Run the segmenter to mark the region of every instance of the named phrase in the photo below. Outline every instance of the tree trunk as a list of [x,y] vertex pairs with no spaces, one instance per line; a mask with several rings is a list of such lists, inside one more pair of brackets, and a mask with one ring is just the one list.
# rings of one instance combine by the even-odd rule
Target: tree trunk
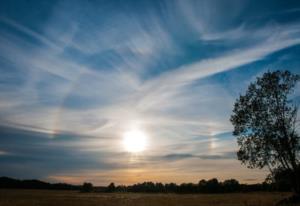
[[300,197],[300,165],[295,165],[294,167],[293,165],[292,176],[292,184],[294,188],[293,189],[297,196],[298,194]]
[[300,173],[299,168],[297,171],[296,169],[294,176],[295,174],[295,193],[300,196],[300,176],[299,171]]

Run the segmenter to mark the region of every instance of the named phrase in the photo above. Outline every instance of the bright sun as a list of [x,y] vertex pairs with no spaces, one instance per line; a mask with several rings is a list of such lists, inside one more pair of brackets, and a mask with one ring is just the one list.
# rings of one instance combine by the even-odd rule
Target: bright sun
[[145,133],[143,131],[137,130],[132,130],[125,132],[123,136],[123,143],[125,148],[128,152],[135,153],[144,151],[146,146],[147,141],[147,137]]

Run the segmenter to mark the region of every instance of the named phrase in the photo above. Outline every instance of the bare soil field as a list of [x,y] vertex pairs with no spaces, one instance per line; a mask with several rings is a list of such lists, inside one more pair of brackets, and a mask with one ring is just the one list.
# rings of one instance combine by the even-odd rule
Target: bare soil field
[[216,206],[273,206],[280,200],[291,195],[288,193],[269,193],[265,192],[249,193],[219,194],[151,194],[129,193],[82,193],[74,191],[59,191],[37,190],[0,190],[0,206],[116,206],[120,205],[129,206]]

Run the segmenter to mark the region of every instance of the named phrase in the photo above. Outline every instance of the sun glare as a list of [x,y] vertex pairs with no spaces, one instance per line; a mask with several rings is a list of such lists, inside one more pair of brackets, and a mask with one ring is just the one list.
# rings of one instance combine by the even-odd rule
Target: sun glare
[[123,136],[123,143],[126,150],[127,151],[133,153],[141,152],[145,150],[147,141],[147,137],[145,133],[143,131],[137,130],[132,130],[125,132]]

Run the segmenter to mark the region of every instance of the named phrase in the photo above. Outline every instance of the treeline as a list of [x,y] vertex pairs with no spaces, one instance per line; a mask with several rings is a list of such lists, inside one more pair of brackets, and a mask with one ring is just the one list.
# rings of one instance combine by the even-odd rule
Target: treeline
[[147,182],[135,184],[127,186],[125,185],[120,185],[116,186],[112,183],[105,187],[93,186],[92,183],[85,183],[82,185],[75,185],[60,183],[53,184],[37,180],[19,180],[6,177],[0,177],[0,188],[34,189],[64,190],[77,190],[83,192],[120,192],[153,193],[221,193],[241,192],[262,191],[290,191],[291,187],[289,184],[275,183],[269,183],[265,182],[256,184],[240,184],[237,180],[233,179],[226,180],[222,182],[215,178],[208,180],[200,180],[197,184],[193,183],[181,183],[183,184],[169,183],[166,184],[160,183]]
[[219,181],[215,178],[208,180],[201,180],[198,184],[192,183],[181,183],[183,184],[169,183],[166,184],[149,182],[140,183],[128,186],[122,185],[116,186],[112,183],[106,187],[105,192],[130,192],[153,193],[225,193],[240,192],[263,191],[291,191],[289,186],[284,187],[280,187],[276,184],[272,183],[266,183],[266,182],[255,184],[240,184],[237,180],[233,179],[226,180],[222,182]]
[[55,183],[53,184],[45,182],[38,180],[20,180],[7,177],[0,177],[0,188],[4,188],[25,189],[40,189],[59,190],[81,190],[82,186],[78,186],[69,184],[61,183]]

